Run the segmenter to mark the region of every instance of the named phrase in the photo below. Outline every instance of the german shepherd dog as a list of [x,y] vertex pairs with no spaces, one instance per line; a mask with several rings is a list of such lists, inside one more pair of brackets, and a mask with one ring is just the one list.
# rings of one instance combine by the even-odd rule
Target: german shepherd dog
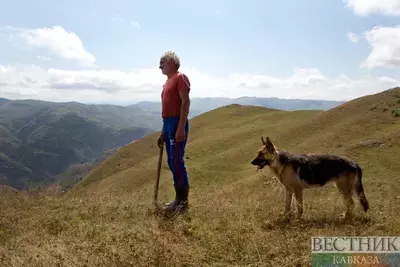
[[297,203],[297,217],[299,220],[303,212],[303,203],[302,190],[310,188],[321,187],[333,181],[337,188],[342,195],[346,204],[347,211],[343,214],[345,219],[351,219],[353,214],[354,202],[352,196],[354,188],[358,196],[361,205],[366,213],[369,205],[363,190],[362,179],[362,171],[359,165],[354,161],[341,156],[329,154],[293,154],[284,150],[277,149],[268,136],[265,141],[261,136],[262,145],[258,151],[258,155],[251,162],[251,164],[257,166],[257,170],[262,169],[267,165],[284,186],[286,190],[285,213],[286,217],[290,212],[292,198],[293,194]]

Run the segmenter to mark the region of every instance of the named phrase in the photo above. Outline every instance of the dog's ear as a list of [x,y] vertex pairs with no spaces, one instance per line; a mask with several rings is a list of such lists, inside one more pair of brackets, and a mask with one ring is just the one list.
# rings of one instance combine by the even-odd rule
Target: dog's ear
[[261,140],[263,145],[266,145],[266,143],[263,137],[264,136],[261,136]]
[[267,149],[270,153],[274,153],[276,149],[275,147],[268,136],[267,136],[265,144]]

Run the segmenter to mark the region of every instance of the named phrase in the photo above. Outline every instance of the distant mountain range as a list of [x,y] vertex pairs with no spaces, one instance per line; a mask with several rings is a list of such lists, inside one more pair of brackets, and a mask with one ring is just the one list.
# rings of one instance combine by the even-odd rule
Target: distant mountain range
[[65,171],[73,164],[79,164],[93,161],[111,149],[122,146],[160,129],[161,122],[160,117],[144,111],[136,107],[124,107],[112,105],[87,105],[74,102],[62,103],[57,103],[33,100],[23,100],[13,101],[5,99],[0,99],[0,184],[10,185],[18,189],[24,188],[49,180]]
[[[127,106],[123,106],[103,104],[85,104],[74,102],[59,103],[34,100],[11,100],[0,98],[0,184],[7,185],[20,189],[57,181],[67,187],[74,183],[118,148],[151,133],[160,130],[162,125],[161,114],[161,106],[159,102],[142,102]],[[310,100],[290,100],[274,98],[241,97],[236,99],[224,98],[192,98],[189,119],[219,107],[231,104],[253,105],[285,110],[311,109],[326,110],[343,103],[336,101]]]
[[[312,100],[294,99],[266,98],[251,97],[229,98],[224,98],[191,98],[191,104],[189,118],[191,118],[219,107],[233,104],[250,105],[285,110],[327,110],[335,107],[345,102],[343,101]],[[152,114],[160,114],[161,110],[160,102],[155,102],[143,101],[129,107],[137,107]]]

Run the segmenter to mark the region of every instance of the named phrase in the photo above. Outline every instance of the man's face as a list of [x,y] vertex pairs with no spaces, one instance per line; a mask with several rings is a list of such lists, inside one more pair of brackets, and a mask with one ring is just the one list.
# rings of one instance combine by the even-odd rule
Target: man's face
[[173,61],[171,60],[161,59],[160,62],[159,68],[161,69],[163,74],[167,75],[171,73],[172,73],[173,69]]

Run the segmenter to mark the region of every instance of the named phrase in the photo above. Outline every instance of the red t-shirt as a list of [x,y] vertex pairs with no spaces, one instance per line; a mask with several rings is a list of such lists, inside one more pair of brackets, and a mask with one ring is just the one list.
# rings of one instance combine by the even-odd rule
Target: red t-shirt
[[165,118],[165,117],[180,116],[181,102],[182,102],[179,93],[185,91],[190,92],[190,81],[186,75],[178,72],[174,75],[167,79],[167,80],[163,86],[163,89],[161,94],[162,110],[162,117]]

